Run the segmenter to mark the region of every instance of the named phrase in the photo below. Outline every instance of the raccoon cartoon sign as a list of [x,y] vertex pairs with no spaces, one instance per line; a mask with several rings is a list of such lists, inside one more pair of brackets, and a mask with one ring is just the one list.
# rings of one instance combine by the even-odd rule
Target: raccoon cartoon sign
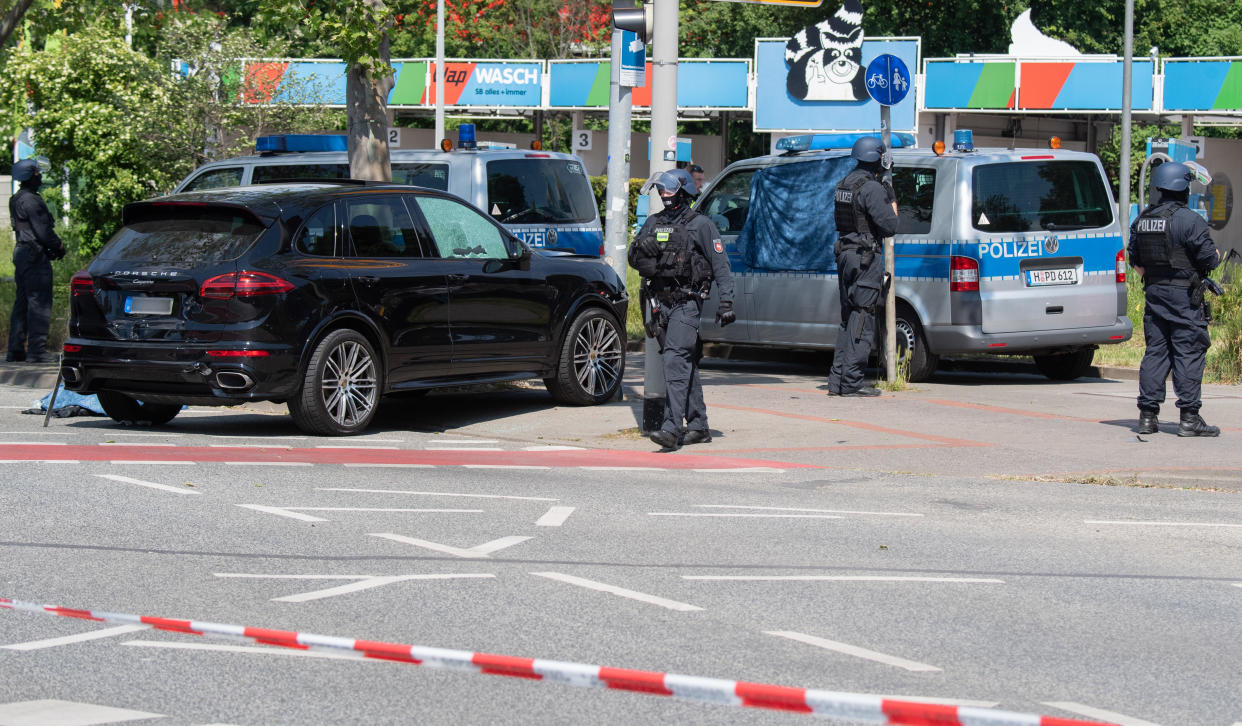
[[832,17],[802,29],[786,42],[785,60],[789,69],[786,79],[787,89],[791,97],[800,101],[864,101],[868,99],[862,55],[864,35],[862,24],[863,11],[859,0],[846,0]]

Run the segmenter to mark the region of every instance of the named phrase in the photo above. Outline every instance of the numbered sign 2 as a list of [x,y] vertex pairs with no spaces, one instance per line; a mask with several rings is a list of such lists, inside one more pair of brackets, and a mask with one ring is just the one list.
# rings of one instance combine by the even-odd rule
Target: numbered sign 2
[[592,149],[592,131],[585,129],[574,129],[572,132],[572,147],[574,151],[583,151]]
[[401,144],[401,129],[398,127],[388,127],[388,143],[390,147],[396,148],[400,148]]

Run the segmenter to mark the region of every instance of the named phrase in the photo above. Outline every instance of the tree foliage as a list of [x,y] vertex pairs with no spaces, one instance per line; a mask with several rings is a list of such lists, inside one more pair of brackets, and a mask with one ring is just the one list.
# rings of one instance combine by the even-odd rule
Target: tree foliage
[[[1134,51],[1137,56],[1146,56],[1152,47],[1158,48],[1160,55],[1167,57],[1233,55],[1242,54],[1242,5],[1232,0],[1134,0]],[[1045,34],[1066,41],[1083,53],[1123,53],[1125,0],[1103,0],[1089,4],[1073,0],[1030,0],[1032,21]]]

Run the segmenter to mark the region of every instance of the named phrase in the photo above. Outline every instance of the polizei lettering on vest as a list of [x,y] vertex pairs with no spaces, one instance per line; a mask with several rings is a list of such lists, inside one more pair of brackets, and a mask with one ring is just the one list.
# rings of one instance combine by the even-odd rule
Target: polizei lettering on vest
[[1036,257],[1042,255],[1042,243],[1038,240],[1027,240],[1025,241],[984,242],[979,244],[979,251],[980,257],[1005,258],[1015,258]]
[[853,192],[849,190],[838,188],[835,192],[835,197],[836,201],[846,204],[852,204],[853,200]]
[[1142,233],[1164,233],[1166,229],[1167,220],[1162,218],[1140,218],[1137,223],[1136,227],[1136,231]]

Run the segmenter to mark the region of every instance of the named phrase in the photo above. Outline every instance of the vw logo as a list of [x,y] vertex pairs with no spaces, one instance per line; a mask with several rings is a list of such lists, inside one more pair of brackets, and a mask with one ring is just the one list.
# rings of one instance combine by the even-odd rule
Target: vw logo
[[1059,243],[1057,239],[1054,235],[1049,235],[1044,242],[1044,249],[1050,254],[1056,254],[1059,248]]

